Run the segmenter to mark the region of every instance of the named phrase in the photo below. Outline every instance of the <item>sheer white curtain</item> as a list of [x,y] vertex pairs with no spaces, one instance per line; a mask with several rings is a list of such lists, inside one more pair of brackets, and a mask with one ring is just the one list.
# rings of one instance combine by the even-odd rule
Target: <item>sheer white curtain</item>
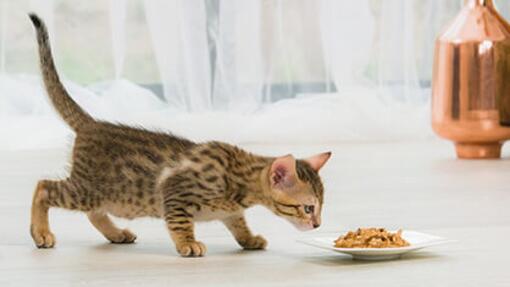
[[[196,139],[217,138],[239,142],[298,141],[316,142],[377,139],[414,139],[432,135],[428,126],[428,105],[433,55],[434,38],[463,5],[461,0],[150,0],[69,1],[0,0],[0,132],[14,134],[10,147],[23,140],[28,129],[42,125],[56,139],[68,133],[49,108],[40,84],[33,30],[26,16],[27,11],[36,11],[44,18],[49,27],[57,64],[74,96],[90,112],[99,117],[169,129]],[[509,19],[510,1],[496,1],[500,12]]]
[[151,33],[154,49],[163,86],[165,99],[171,104],[191,110],[196,111],[207,109],[211,107],[211,70],[207,37],[205,1],[191,1],[159,0],[155,1],[147,0],[144,4],[147,21]]

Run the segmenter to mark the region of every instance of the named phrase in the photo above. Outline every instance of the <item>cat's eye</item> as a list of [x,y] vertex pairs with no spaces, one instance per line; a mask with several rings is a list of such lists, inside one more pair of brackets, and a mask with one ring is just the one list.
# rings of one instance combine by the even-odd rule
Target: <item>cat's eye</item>
[[314,211],[314,206],[312,205],[304,205],[304,212],[308,214],[315,212]]

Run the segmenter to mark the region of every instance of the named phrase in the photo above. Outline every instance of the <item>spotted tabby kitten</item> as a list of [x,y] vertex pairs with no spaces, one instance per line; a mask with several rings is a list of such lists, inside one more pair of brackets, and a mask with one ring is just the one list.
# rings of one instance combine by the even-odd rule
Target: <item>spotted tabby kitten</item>
[[30,231],[38,248],[52,248],[56,240],[50,229],[48,219],[49,207],[58,207],[85,212],[92,224],[112,243],[133,243],[137,237],[132,232],[115,226],[108,215],[125,218],[150,217],[163,218],[179,253],[183,256],[203,256],[206,251],[205,245],[194,238],[194,223],[200,221],[221,220],[244,249],[264,249],[267,243],[263,237],[253,235],[248,227],[243,214],[245,209],[258,204],[265,206],[277,215],[287,219],[299,228],[305,230],[319,227],[323,195],[323,187],[318,172],[330,157],[330,153],[323,153],[304,160],[296,160],[290,155],[275,158],[258,156],[231,145],[219,142],[196,143],[170,134],[158,133],[95,120],[71,99],[59,79],[50,50],[47,31],[44,23],[33,13],[30,17],[37,31],[41,67],[45,85],[52,102],[58,112],[76,133],[76,137],[72,157],[72,171],[66,180],[42,180],[38,182],[33,198]]

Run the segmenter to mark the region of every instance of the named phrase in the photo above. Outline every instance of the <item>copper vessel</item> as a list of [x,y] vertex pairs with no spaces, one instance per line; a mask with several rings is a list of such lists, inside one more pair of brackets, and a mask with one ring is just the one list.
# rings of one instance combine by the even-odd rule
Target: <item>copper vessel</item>
[[466,0],[464,8],[444,32],[437,38],[436,42],[432,94],[432,127],[437,134],[454,142],[458,158],[499,158],[501,154],[501,147],[504,141],[510,138],[510,26],[497,11],[492,0]]

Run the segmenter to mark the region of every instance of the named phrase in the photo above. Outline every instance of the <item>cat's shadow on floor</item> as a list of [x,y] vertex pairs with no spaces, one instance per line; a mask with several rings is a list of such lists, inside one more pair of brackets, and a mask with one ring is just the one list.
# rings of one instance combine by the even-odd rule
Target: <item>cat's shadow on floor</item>
[[[175,256],[180,257],[176,251],[173,243],[164,244],[160,243],[145,243],[123,244],[102,243],[104,244],[97,244],[90,247],[96,251],[129,254],[136,254],[154,256]],[[223,244],[209,244],[207,253],[205,258],[215,256],[247,255],[259,253],[263,253],[263,250],[257,250],[247,251],[242,249],[235,245]]]

